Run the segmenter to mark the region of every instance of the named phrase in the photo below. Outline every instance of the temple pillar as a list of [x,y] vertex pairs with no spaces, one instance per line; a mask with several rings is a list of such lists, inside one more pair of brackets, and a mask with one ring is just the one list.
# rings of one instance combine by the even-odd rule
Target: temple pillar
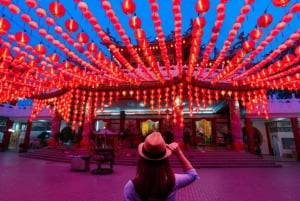
[[125,111],[120,111],[120,133],[122,134],[123,133],[124,135],[125,129]]
[[174,136],[174,141],[179,143],[179,145],[183,146],[183,127],[180,126],[180,115],[176,115],[176,121],[172,121],[172,132]]
[[93,130],[93,121],[89,118],[85,118],[84,125],[83,124],[82,138],[80,142],[80,147],[87,147],[89,146],[89,142],[90,134]]
[[25,134],[24,143],[22,147],[18,147],[21,149],[18,151],[22,152],[26,152],[28,150],[29,146],[30,139],[30,135],[32,124],[32,122],[28,120],[27,123],[26,130]]
[[55,110],[54,115],[52,118],[51,132],[50,137],[51,138],[55,139],[55,135],[59,133],[60,132],[61,120],[60,116]]
[[3,134],[2,144],[3,144],[2,150],[4,151],[8,149],[10,140],[11,132],[9,131],[12,127],[13,123],[13,121],[9,119],[6,122],[6,130]]
[[244,150],[243,136],[241,124],[240,111],[239,105],[238,101],[232,100],[229,101],[230,117],[231,121],[230,122],[231,126],[231,130],[233,141],[233,145],[234,149],[240,151]]
[[297,118],[291,118],[292,129],[293,131],[295,141],[296,149],[297,156],[297,160],[300,161],[300,135],[298,122]]
[[248,151],[253,154],[255,153],[254,146],[254,142],[252,128],[252,124],[250,118],[245,118],[245,128],[247,139]]

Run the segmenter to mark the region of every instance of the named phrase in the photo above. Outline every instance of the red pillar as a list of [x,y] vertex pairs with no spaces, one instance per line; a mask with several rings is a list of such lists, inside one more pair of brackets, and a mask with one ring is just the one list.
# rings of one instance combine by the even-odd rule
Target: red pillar
[[239,105],[238,101],[232,100],[230,100],[229,103],[230,112],[230,116],[231,122],[230,120],[231,126],[231,130],[233,139],[233,143],[234,149],[240,151],[244,150],[243,136],[242,131],[241,122]]
[[54,139],[55,139],[55,135],[60,132],[61,120],[60,115],[55,111],[54,115],[52,119],[51,132],[51,133],[50,137]]
[[3,150],[7,150],[9,145],[11,133],[11,132],[8,130],[12,128],[13,122],[12,120],[8,119],[6,122],[6,131],[4,132],[2,141],[3,145]]
[[255,153],[254,149],[254,145],[253,136],[252,127],[251,120],[249,118],[245,118],[245,127],[246,131],[247,139],[248,150],[249,152],[254,154]]
[[294,136],[296,148],[297,156],[297,160],[300,161],[300,136],[298,122],[297,118],[291,118],[292,128]]
[[93,130],[93,120],[89,118],[85,118],[83,128],[82,134],[82,138],[80,142],[80,147],[85,147],[85,148],[89,147],[89,140],[90,134]]
[[29,120],[27,123],[26,131],[25,135],[23,148],[21,148],[21,151],[27,151],[29,146],[30,139],[30,135],[32,124],[31,120],[30,122]]

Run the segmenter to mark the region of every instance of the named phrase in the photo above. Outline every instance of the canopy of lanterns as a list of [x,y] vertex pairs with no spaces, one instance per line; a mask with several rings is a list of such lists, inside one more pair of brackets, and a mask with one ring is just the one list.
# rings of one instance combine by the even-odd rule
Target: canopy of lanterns
[[[259,113],[264,113],[268,118],[267,105],[267,91],[282,89],[297,91],[300,87],[300,20],[299,16],[300,2],[295,0],[280,0],[258,1],[253,0],[235,1],[221,0],[217,1],[201,0],[184,1],[178,0],[167,1],[161,0],[136,1],[132,0],[112,1],[113,0],[87,1],[76,0],[70,1],[48,1],[25,0],[23,4],[16,0],[0,0],[0,9],[2,13],[0,20],[0,103],[15,101],[26,98],[34,99],[33,111],[30,119],[34,119],[42,108],[51,105],[67,121],[75,125],[82,125],[84,118],[92,118],[99,110],[103,112],[105,104],[111,105],[121,97],[140,99],[153,110],[183,124],[183,112],[182,102],[188,101],[188,109],[191,116],[216,100],[227,97],[240,101],[248,111],[254,109]],[[165,27],[173,27],[165,32]]]

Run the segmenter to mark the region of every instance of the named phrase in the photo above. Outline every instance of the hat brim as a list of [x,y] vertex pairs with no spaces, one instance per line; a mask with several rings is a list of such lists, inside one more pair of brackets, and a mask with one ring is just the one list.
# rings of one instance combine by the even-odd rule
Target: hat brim
[[166,145],[166,152],[164,156],[160,158],[155,159],[151,158],[148,157],[143,154],[143,148],[144,142],[142,143],[140,143],[138,147],[138,154],[142,157],[148,160],[151,160],[155,161],[162,160],[169,157],[172,153],[172,152]]

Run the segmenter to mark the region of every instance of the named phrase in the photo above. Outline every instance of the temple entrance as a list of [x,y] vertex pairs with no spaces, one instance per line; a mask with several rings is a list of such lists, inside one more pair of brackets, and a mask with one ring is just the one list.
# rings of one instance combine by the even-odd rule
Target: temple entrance
[[212,121],[207,119],[200,119],[194,121],[195,131],[193,137],[194,139],[192,140],[193,144],[194,145],[198,146],[199,145],[214,145],[215,143],[215,136],[212,131]]

